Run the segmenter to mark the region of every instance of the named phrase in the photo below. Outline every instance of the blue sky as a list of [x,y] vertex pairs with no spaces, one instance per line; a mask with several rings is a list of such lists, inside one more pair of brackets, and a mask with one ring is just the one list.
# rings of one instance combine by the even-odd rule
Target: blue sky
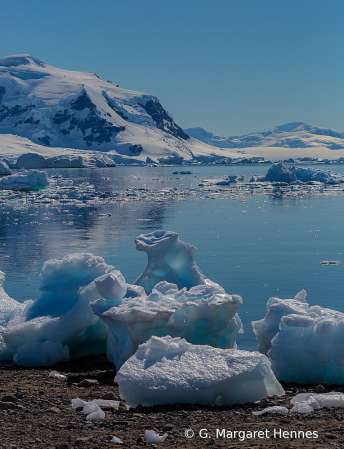
[[237,135],[266,130],[274,126],[294,121],[302,121],[344,132],[343,108],[344,104],[344,26],[344,2],[340,0],[227,0],[100,0],[96,2],[92,0],[0,0],[0,57],[23,53],[31,54],[47,63],[64,69],[96,72],[102,79],[115,81],[120,87],[146,92],[157,96],[179,125],[185,128],[200,126],[216,134],[224,136]]

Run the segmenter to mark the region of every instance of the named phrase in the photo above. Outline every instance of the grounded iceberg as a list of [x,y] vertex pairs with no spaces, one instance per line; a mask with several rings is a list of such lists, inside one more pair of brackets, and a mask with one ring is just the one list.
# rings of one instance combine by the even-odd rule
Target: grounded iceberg
[[7,320],[7,324],[0,329],[2,336],[0,343],[0,360],[12,358],[17,364],[27,366],[36,366],[51,365],[72,358],[101,354],[105,352],[108,329],[106,325],[96,316],[92,313],[88,298],[81,295],[80,290],[94,279],[104,274],[113,267],[107,265],[101,257],[96,257],[89,253],[78,253],[69,255],[60,260],[53,259],[44,263],[41,275],[42,280],[40,288],[41,294],[37,300],[28,304],[21,304],[7,296],[2,289],[0,318],[3,322]]
[[254,176],[251,178],[251,182],[267,182],[278,183],[295,184],[319,182],[329,184],[344,182],[344,178],[342,176],[333,174],[333,172],[329,170],[324,170],[294,166],[285,165],[281,163],[274,163],[269,169],[267,173],[264,177],[260,177]]
[[194,345],[182,339],[168,336],[163,338],[153,337],[139,347],[137,352],[121,367],[115,379],[119,385],[120,395],[126,402],[128,406],[134,407],[139,404],[146,406],[170,403],[229,404],[250,402],[259,400],[269,395],[283,395],[284,391],[271,370],[270,363],[265,355],[255,352],[241,351],[234,349],[219,349],[208,346]]
[[13,190],[26,190],[39,189],[49,185],[48,177],[46,172],[42,171],[34,170],[30,170],[26,171],[22,171],[18,173],[4,177],[0,179],[0,189]]
[[179,240],[178,234],[166,231],[157,231],[151,234],[141,235],[136,239],[137,249],[146,251],[148,255],[148,266],[133,286],[126,283],[120,272],[112,272],[97,279],[80,293],[95,301],[90,304],[93,310],[109,327],[107,350],[108,359],[118,368],[137,351],[138,346],[154,336],[162,337],[167,335],[185,338],[188,342],[226,349],[236,347],[235,339],[238,332],[242,332],[242,323],[236,312],[243,302],[240,296],[226,294],[222,287],[206,278],[195,263],[192,257],[197,248]]
[[270,298],[267,305],[268,312],[264,319],[251,323],[259,344],[259,351],[267,355],[271,362],[273,371],[278,379],[288,382],[296,382],[301,384],[326,382],[328,384],[344,384],[344,350],[343,346],[344,334],[344,313],[316,306],[310,307],[306,302],[306,293],[303,289],[294,299],[283,300],[278,298]]

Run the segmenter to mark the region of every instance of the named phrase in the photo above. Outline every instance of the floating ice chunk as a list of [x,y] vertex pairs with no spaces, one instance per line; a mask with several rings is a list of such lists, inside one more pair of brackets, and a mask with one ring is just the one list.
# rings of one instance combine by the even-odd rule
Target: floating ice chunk
[[0,179],[0,189],[13,190],[34,190],[42,188],[48,186],[49,184],[47,173],[43,171],[33,170],[28,170],[30,171],[25,171],[4,177]]
[[0,175],[10,175],[12,173],[6,162],[0,159]]
[[61,374],[57,371],[54,371],[54,370],[49,373],[49,377],[60,379],[62,380],[67,379],[67,377]]
[[89,420],[101,420],[105,418],[105,412],[104,412],[101,410],[88,414],[86,419]]
[[191,174],[194,172],[190,171],[174,171],[173,174]]
[[135,407],[138,403],[149,407],[155,404],[178,403],[223,404],[243,403],[259,400],[270,395],[283,395],[284,391],[274,375],[267,357],[257,352],[240,351],[233,349],[226,350],[188,343],[184,339],[167,337],[153,337],[146,343],[139,346],[138,350],[121,368],[117,374],[115,380],[119,385],[120,395],[126,402],[128,406]]
[[298,293],[295,299],[283,300],[276,298],[270,298],[267,305],[268,312],[263,320],[252,322],[253,329],[259,342],[259,351],[267,354],[272,364],[272,368],[277,378],[287,382],[308,383],[318,383],[325,382],[329,384],[344,384],[344,353],[342,343],[344,336],[344,313],[316,306],[311,307],[305,302],[300,302],[296,298],[305,299],[305,294]]
[[339,261],[321,261],[320,264],[325,265],[338,265],[342,263]]
[[179,234],[171,231],[159,230],[151,233],[139,235],[135,241],[137,250],[146,252],[148,256],[148,264],[145,270],[134,283],[145,288],[146,293],[150,293],[156,284],[161,281],[165,281],[176,284],[179,289],[185,287],[189,289],[194,286],[205,283],[205,277],[194,261],[193,256],[196,250],[194,246],[179,240]]
[[26,153],[19,156],[15,165],[15,168],[22,169],[22,168],[27,169],[38,169],[47,168],[46,160],[45,157],[37,153]]
[[[88,303],[100,297],[83,295],[79,292],[96,278],[102,276],[112,267],[107,265],[101,257],[96,257],[89,253],[77,253],[66,256],[61,260],[50,260],[44,263],[41,275],[41,296],[28,307],[23,318],[12,319],[2,333],[5,345],[14,353],[16,363],[27,366],[50,365],[65,360],[69,360],[69,356],[73,358],[101,354],[105,352],[108,329],[102,321],[92,313]],[[54,347],[51,354],[47,350]]]
[[146,443],[149,444],[155,444],[163,442],[168,436],[168,434],[166,432],[164,435],[160,436],[159,434],[152,430],[147,430],[145,431]]
[[269,169],[267,173],[264,177],[252,177],[250,182],[268,182],[275,183],[275,185],[282,185],[306,183],[313,183],[317,182],[333,184],[335,183],[344,182],[344,178],[342,176],[333,174],[330,170],[324,170],[300,167],[296,166],[284,165],[281,163],[274,163]]
[[113,439],[112,437],[111,442],[121,444],[123,444],[123,441],[119,438],[115,436],[113,436]]
[[261,415],[267,413],[285,414],[286,415],[288,414],[288,410],[286,407],[280,406],[270,406],[272,407],[268,407],[263,410],[259,411],[253,411],[252,413],[255,415]]
[[224,179],[206,179],[199,183],[199,186],[203,186],[222,185],[229,185],[236,182],[237,176],[235,175],[229,175]]

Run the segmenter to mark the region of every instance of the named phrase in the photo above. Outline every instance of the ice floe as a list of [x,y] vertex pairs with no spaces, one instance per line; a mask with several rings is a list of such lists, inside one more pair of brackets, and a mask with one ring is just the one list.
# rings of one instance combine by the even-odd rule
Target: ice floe
[[267,314],[263,320],[251,322],[259,344],[259,351],[267,355],[272,363],[272,368],[278,379],[288,382],[296,382],[301,384],[326,382],[328,384],[344,384],[344,354],[342,342],[344,338],[344,314],[340,312],[318,306],[310,307],[306,300],[306,293],[303,289],[294,299],[269,298],[267,305]]
[[235,349],[221,349],[203,345],[195,345],[187,342],[183,339],[167,337],[158,338],[153,336],[149,341],[139,346],[137,352],[121,367],[115,379],[118,384],[121,396],[126,402],[128,406],[134,407],[139,404],[149,406],[156,404],[177,403],[222,404],[230,404],[250,402],[259,400],[269,395],[283,395],[284,391],[272,372],[270,363],[266,356],[257,352],[240,351]]

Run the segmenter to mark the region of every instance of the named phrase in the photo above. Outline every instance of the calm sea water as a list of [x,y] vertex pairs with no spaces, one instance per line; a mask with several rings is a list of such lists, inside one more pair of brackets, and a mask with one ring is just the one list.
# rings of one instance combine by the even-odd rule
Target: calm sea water
[[[62,174],[63,180],[58,181],[62,201],[48,204],[30,201],[24,196],[6,196],[0,204],[0,270],[6,273],[5,288],[8,294],[19,301],[38,298],[39,276],[43,262],[52,258],[60,258],[72,252],[90,252],[103,258],[122,272],[128,282],[133,282],[146,266],[146,254],[135,250],[135,236],[158,229],[172,230],[180,234],[180,239],[198,247],[194,259],[206,276],[224,287],[227,293],[241,294],[244,303],[239,312],[245,331],[238,339],[238,348],[253,350],[257,345],[250,323],[265,316],[268,297],[293,298],[303,287],[308,293],[307,299],[312,306],[316,304],[344,312],[343,253],[344,231],[343,222],[344,200],[343,184],[337,187],[327,187],[324,191],[304,194],[299,190],[293,195],[277,187],[262,194],[245,188],[244,193],[227,195],[232,186],[215,186],[212,193],[202,194],[202,188],[197,185],[207,177],[222,177],[229,174],[244,175],[248,180],[251,174],[265,174],[269,166],[229,166],[202,165],[185,168],[165,167],[120,167],[105,169],[76,169],[46,170],[51,175]],[[343,174],[344,165],[315,166]],[[340,260],[343,264],[334,266],[320,265],[322,260]],[[174,170],[191,169],[192,175],[173,175]],[[108,201],[123,193],[127,196],[118,201]],[[183,194],[176,198],[174,191]]]

